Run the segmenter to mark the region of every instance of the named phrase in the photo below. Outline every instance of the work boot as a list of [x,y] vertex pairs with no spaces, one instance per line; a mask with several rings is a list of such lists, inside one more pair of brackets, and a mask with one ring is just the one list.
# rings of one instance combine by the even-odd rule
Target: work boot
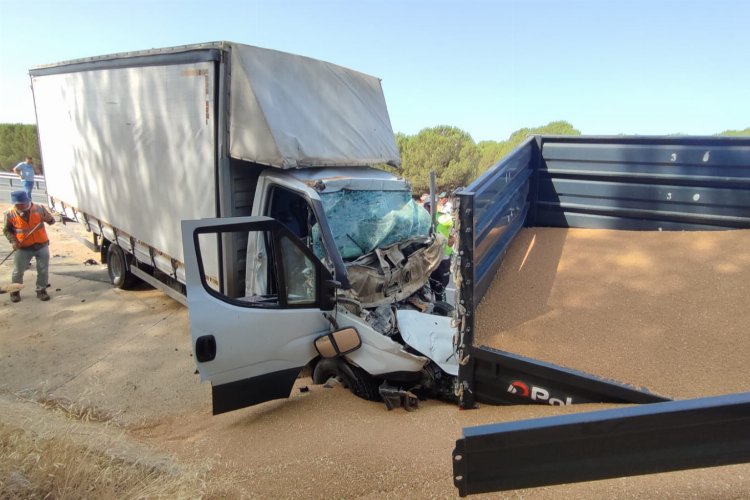
[[20,292],[16,291],[14,292],[10,292],[10,300],[15,303],[21,301]]
[[50,296],[47,294],[46,290],[42,289],[43,290],[37,290],[36,295],[37,293],[37,298],[42,301],[46,301],[50,300]]

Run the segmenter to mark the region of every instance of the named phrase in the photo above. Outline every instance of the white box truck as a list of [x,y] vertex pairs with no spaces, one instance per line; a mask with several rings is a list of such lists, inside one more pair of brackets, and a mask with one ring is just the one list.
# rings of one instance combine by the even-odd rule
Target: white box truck
[[399,163],[399,156],[379,79],[332,64],[276,51],[227,42],[211,43],[89,58],[38,67],[30,71],[50,206],[91,229],[114,286],[126,288],[139,277],[189,306],[195,354],[202,379],[212,382],[215,413],[287,396],[301,368],[310,364],[317,383],[337,374],[357,395],[394,404],[416,405],[414,388],[454,400],[457,369],[449,304],[436,301],[427,278],[441,260],[444,241],[432,231],[430,215],[412,201],[410,186],[402,179],[372,165]]

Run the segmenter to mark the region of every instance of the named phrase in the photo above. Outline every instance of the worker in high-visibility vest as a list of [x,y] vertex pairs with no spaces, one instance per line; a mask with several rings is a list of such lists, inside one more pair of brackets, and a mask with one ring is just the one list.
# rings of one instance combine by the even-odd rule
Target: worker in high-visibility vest
[[[51,213],[42,205],[34,204],[26,191],[13,191],[11,195],[11,200],[14,205],[5,212],[4,234],[11,244],[14,252],[14,263],[12,277],[12,283],[22,284],[24,272],[30,264],[32,257],[36,259],[37,278],[36,283],[36,294],[38,299],[45,301],[51,299],[46,290],[48,283],[49,253],[49,240],[43,223],[54,224],[55,220]],[[20,291],[12,291],[10,295],[11,302],[17,302],[21,300]]]
[[[454,251],[453,246],[455,239],[453,232],[453,228],[454,224],[452,215],[446,208],[441,207],[442,211],[437,213],[435,230],[447,239],[443,247],[443,254],[441,262],[435,270],[430,274],[430,284],[437,301],[445,301],[446,297],[445,291],[450,280],[450,275],[451,259]],[[430,205],[428,201],[424,206],[430,212]]]

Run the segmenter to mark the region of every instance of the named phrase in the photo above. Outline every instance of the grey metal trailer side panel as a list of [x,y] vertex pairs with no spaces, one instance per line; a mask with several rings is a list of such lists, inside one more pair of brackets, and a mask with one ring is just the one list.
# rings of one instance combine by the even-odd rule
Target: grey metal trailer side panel
[[[570,375],[530,360],[496,355],[493,350],[475,343],[475,312],[499,267],[511,241],[524,226],[580,227],[637,230],[718,230],[750,227],[750,139],[729,137],[605,137],[533,136],[481,176],[459,194],[459,313],[461,336],[460,346],[462,363],[459,376],[463,389],[462,405],[472,407],[475,402],[504,400],[510,404],[529,401],[506,389],[518,373],[534,374],[527,382],[540,384],[547,390],[559,389],[561,377]],[[580,377],[588,392],[600,383]],[[603,397],[600,401],[617,401],[597,389]],[[612,386],[616,393],[620,393],[620,387]]]
[[[453,453],[454,483],[461,497],[472,494],[681,470],[744,463],[750,461],[750,392],[728,395],[543,418],[465,428]],[[739,492],[724,492],[730,495],[741,496]]]

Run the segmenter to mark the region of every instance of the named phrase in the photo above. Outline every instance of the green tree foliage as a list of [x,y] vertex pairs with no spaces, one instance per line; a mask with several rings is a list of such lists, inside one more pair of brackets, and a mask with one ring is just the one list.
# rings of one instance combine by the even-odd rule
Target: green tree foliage
[[581,135],[580,131],[573,127],[573,125],[566,121],[555,121],[543,126],[532,128],[524,128],[513,132],[507,140],[502,142],[488,141],[483,141],[479,143],[481,158],[477,174],[481,174],[511,152],[522,143],[531,135],[567,135],[574,136]]
[[20,124],[0,124],[0,168],[3,171],[11,171],[16,164],[23,160],[25,156],[31,156],[35,159],[35,164],[41,168],[41,162],[36,129],[36,125]]
[[727,130],[716,135],[723,136],[750,136],[750,127],[747,128],[743,130]]
[[480,155],[480,159],[476,169],[476,174],[478,175],[484,172],[493,165],[512,151],[517,145],[506,141],[499,142],[495,141],[481,141],[478,145]]
[[546,125],[534,128],[524,128],[512,133],[508,141],[515,144],[519,144],[525,140],[530,135],[559,135],[574,136],[581,135],[580,131],[573,127],[573,125],[566,121],[554,121]]
[[411,182],[415,192],[426,192],[429,187],[429,171],[435,170],[439,190],[451,190],[460,186],[465,186],[520,145],[530,135],[536,134],[557,135],[582,135],[579,131],[566,121],[556,121],[540,127],[520,129],[512,134],[507,141],[482,141],[477,145],[468,133],[457,128],[445,125],[424,129],[412,137],[398,132],[396,138],[402,161],[402,175]]
[[429,172],[433,170],[436,172],[438,186],[442,189],[448,189],[464,185],[474,177],[479,158],[479,151],[471,136],[466,132],[454,127],[444,125],[425,129],[413,136],[408,136],[398,133],[396,138],[402,161],[402,175],[410,181],[416,191],[426,191],[429,187]]

